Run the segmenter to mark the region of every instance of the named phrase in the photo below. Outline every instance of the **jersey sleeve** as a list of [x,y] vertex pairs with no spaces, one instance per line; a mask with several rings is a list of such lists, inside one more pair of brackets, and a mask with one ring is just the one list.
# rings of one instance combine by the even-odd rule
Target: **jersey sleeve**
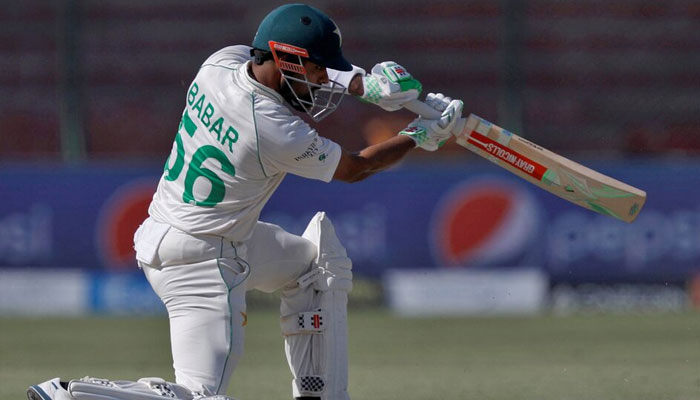
[[241,64],[251,59],[250,53],[251,47],[243,45],[236,45],[234,46],[229,46],[221,49],[214,53],[206,59],[202,65],[202,67],[209,65],[234,66],[234,65]]
[[290,173],[307,178],[330,182],[339,163],[342,152],[340,145],[322,136],[299,117],[284,111],[274,116],[259,114],[257,123],[259,138],[260,156],[266,175],[281,172]]

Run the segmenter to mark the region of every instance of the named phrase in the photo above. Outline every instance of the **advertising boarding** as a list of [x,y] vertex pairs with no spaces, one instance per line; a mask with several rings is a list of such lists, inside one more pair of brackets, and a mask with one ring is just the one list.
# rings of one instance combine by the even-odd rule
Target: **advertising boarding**
[[[292,233],[301,234],[316,210],[327,211],[354,264],[355,274],[378,279],[389,269],[464,268],[492,269],[526,267],[543,269],[553,283],[611,282],[656,283],[681,283],[700,270],[700,200],[700,163],[655,161],[589,162],[587,166],[647,191],[648,200],[636,222],[629,224],[577,207],[488,163],[479,160],[462,163],[407,163],[358,183],[325,183],[288,176],[263,211],[260,219],[280,225]],[[48,165],[7,164],[0,166],[0,267],[5,268],[75,268],[99,271],[132,271],[136,268],[133,258],[132,235],[143,219],[163,167],[156,165],[90,165],[88,169]]]

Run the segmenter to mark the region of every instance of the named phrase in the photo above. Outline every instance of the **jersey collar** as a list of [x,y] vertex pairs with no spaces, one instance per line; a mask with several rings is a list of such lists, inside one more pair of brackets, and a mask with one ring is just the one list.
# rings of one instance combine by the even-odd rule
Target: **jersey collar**
[[284,99],[279,93],[268,87],[260,83],[251,77],[248,71],[250,66],[251,61],[247,61],[243,66],[242,71],[244,78],[252,87],[256,91],[262,94],[272,98],[280,103],[284,103]]

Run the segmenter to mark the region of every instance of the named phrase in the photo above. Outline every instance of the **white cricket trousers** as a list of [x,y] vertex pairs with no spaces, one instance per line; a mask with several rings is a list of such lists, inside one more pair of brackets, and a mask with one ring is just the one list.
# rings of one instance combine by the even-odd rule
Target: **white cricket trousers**
[[[209,236],[193,236],[172,227],[160,231],[161,239],[137,232],[135,242],[150,240],[157,249],[157,255],[151,264],[138,262],[154,290],[164,303],[169,314],[171,346],[176,382],[206,395],[225,394],[232,374],[243,353],[244,329],[247,320],[245,292],[254,289],[270,292],[294,283],[297,278],[309,270],[317,252],[313,243],[299,236],[288,233],[276,225],[259,222],[251,239],[244,243],[227,241],[221,237]],[[139,229],[148,232],[154,229],[141,229],[155,223],[150,217]]]

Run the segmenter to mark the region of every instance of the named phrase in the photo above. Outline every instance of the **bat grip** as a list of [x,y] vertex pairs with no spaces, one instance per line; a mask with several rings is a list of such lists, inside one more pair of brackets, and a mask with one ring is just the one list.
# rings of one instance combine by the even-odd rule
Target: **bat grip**
[[[403,107],[410,111],[423,117],[429,119],[439,119],[442,114],[438,111],[419,100],[413,100],[403,105]],[[455,135],[459,136],[465,129],[467,120],[464,118],[460,118],[456,123],[452,131]]]
[[438,119],[441,117],[441,113],[420,100],[413,100],[403,105],[406,109],[425,118],[430,119]]

